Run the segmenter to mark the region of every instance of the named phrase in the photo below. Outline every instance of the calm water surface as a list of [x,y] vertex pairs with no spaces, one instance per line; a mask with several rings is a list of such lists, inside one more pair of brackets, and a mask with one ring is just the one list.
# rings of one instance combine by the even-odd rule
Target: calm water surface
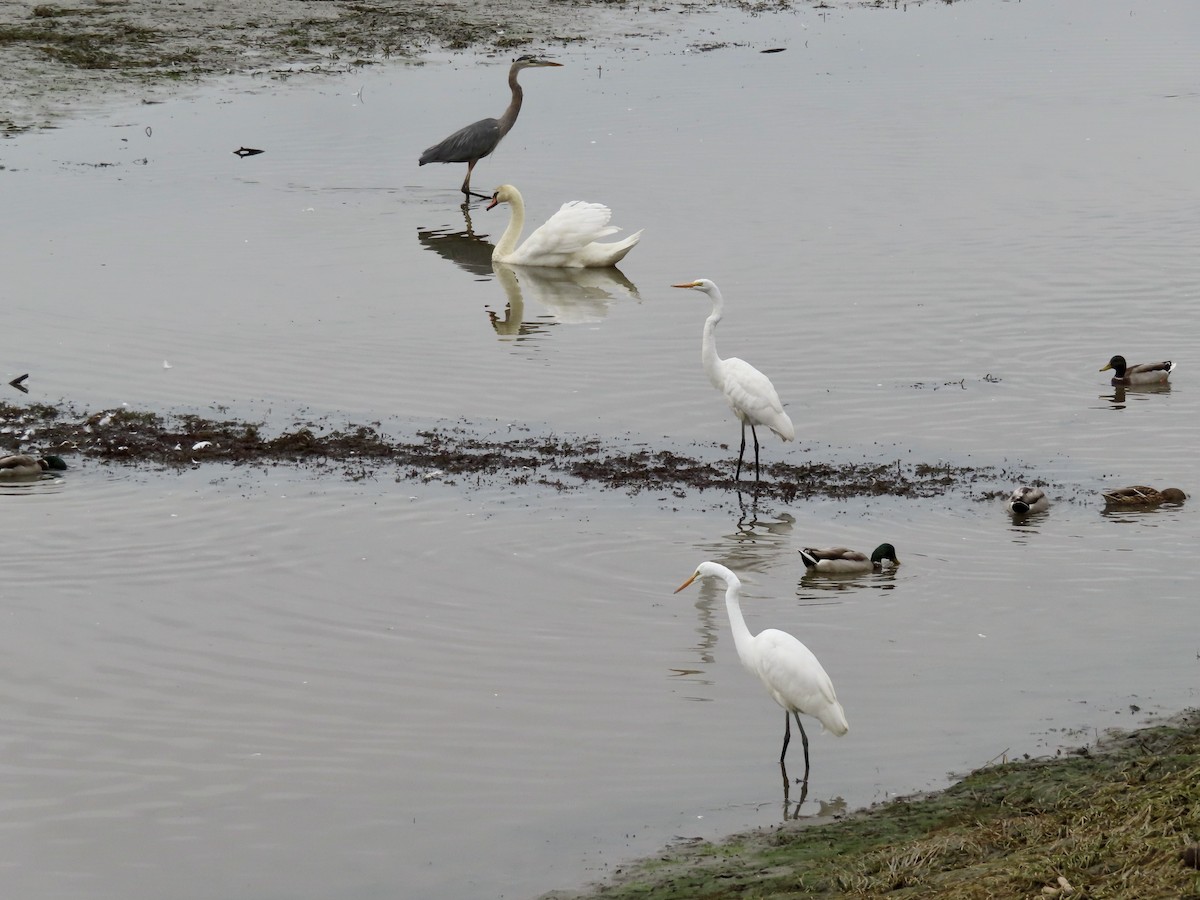
[[[1200,126],[1193,51],[1200,9],[1189,3],[974,3],[907,10],[802,11],[744,21],[696,15],[683,36],[560,52],[565,68],[523,73],[528,99],[515,132],[475,172],[476,187],[518,184],[536,224],[569,198],[605,201],[622,227],[647,231],[618,276],[491,272],[483,239],[499,237],[507,210],[460,209],[461,167],[415,167],[420,150],[468,120],[504,109],[504,61],[459,57],[383,67],[333,81],[231,81],[163,105],[121,107],[2,145],[6,303],[0,374],[31,373],[29,401],[207,411],[289,422],[298,415],[383,423],[399,436],[434,422],[593,435],[726,459],[738,429],[701,373],[698,347],[705,300],[668,284],[711,276],[728,296],[718,345],[769,372],[799,429],[797,444],[765,443],[767,459],[887,459],[1006,466],[1052,481],[1052,511],[1022,524],[962,493],[927,501],[816,502],[756,510],[730,501],[396,481],[391,471],[356,485],[287,470],[128,471],[82,461],[59,481],[0,488],[0,524],[12,548],[0,586],[0,687],[8,726],[0,747],[0,881],[6,895],[48,898],[518,898],[585,881],[670,840],[775,823],[786,813],[776,763],[780,713],[736,660],[717,588],[670,593],[706,557],[744,572],[748,623],[797,632],[830,669],[852,726],[843,740],[813,733],[813,784],[800,816],[931,787],[1000,755],[1038,754],[1195,703],[1199,644],[1191,630],[1196,506],[1106,517],[1092,498],[1101,485],[1140,482],[1196,490],[1199,201],[1194,173]],[[831,582],[804,578],[796,548],[816,542],[870,547],[893,540],[906,564],[895,575]],[[1113,354],[1181,363],[1169,391],[1117,393],[1096,370]],[[267,152],[243,161],[229,151],[245,144]]]

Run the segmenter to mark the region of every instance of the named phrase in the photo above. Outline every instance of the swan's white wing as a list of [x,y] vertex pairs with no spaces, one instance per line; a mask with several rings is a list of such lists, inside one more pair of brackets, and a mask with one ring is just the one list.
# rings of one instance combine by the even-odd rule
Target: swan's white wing
[[602,204],[582,201],[572,201],[562,205],[560,209],[524,241],[509,261],[514,263],[528,265],[557,265],[578,253],[592,241],[619,231],[617,227],[608,225],[612,211]]
[[740,358],[732,357],[721,361],[724,382],[721,388],[731,408],[751,424],[764,424],[786,441],[794,438],[794,426],[784,411],[779,396],[767,376]]

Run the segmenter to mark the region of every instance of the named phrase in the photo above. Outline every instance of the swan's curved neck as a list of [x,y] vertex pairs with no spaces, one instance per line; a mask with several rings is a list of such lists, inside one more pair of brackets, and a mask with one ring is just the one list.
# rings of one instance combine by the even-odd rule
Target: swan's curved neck
[[702,344],[702,362],[711,382],[720,389],[721,385],[718,380],[717,373],[721,360],[717,353],[715,338],[715,328],[721,319],[723,312],[723,299],[719,291],[714,288],[711,295],[713,309],[704,326]]
[[514,193],[508,201],[511,211],[510,221],[503,235],[497,244],[493,253],[493,259],[504,260],[516,250],[523,229],[525,218],[525,211],[523,200],[519,194]]

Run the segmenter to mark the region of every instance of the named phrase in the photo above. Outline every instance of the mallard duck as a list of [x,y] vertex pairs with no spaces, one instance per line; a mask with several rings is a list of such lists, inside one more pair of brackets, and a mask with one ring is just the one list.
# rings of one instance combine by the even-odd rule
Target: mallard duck
[[1014,490],[1007,503],[1008,510],[1012,513],[1022,515],[1030,513],[1041,512],[1047,509],[1049,505],[1049,501],[1042,489],[1036,487],[1022,486]]
[[1152,506],[1164,503],[1181,504],[1187,499],[1187,495],[1181,490],[1177,488],[1168,488],[1160,490],[1151,487],[1139,485],[1135,485],[1109,490],[1101,492],[1107,506]]
[[39,458],[29,455],[11,455],[0,458],[0,478],[36,477],[49,470],[61,471],[67,469],[67,465],[63,459],[53,455]]
[[1176,366],[1172,361],[1165,361],[1154,363],[1129,365],[1123,356],[1115,355],[1110,360],[1099,372],[1111,370],[1115,373],[1111,380],[1112,385],[1123,386],[1165,383]]
[[891,543],[885,543],[878,546],[869,557],[864,553],[843,547],[829,548],[804,548],[799,551],[806,568],[810,571],[840,574],[867,573],[881,570],[885,561],[890,562],[894,567],[901,564]]

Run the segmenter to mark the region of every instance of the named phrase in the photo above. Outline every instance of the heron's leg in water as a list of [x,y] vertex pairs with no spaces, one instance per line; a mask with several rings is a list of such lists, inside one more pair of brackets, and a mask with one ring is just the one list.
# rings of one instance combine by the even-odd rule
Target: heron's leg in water
[[461,189],[464,194],[468,197],[475,197],[486,200],[491,198],[487,195],[472,191],[470,188],[470,181],[474,166],[475,166],[479,159],[468,160],[468,170]]

